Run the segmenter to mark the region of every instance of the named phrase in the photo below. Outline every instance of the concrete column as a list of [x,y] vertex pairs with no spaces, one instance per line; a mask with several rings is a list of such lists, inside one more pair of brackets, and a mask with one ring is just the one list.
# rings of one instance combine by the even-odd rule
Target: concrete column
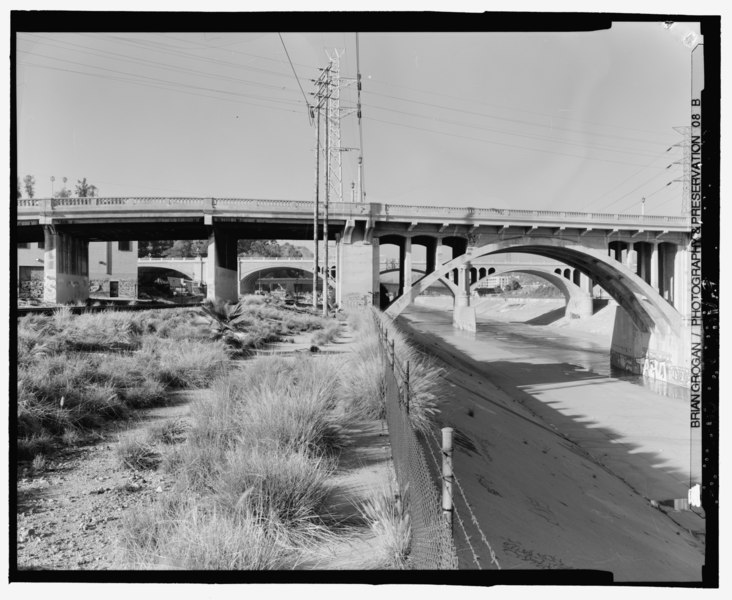
[[470,306],[470,271],[471,265],[468,263],[458,268],[458,293],[455,299],[455,306],[453,312],[453,326],[459,329],[476,332],[476,321],[475,308]]
[[212,300],[216,300],[228,302],[238,302],[238,275],[237,238],[229,232],[212,227],[208,241],[208,250],[206,276],[207,290],[207,297]]
[[458,267],[458,294],[455,300],[456,306],[470,306],[470,270],[471,266],[469,263]]
[[340,295],[342,308],[355,308],[361,306],[369,306],[379,302],[379,277],[380,271],[378,242],[375,238],[370,244],[361,241],[348,244],[344,242],[341,246],[341,259],[342,269],[337,280],[341,290]]
[[403,276],[403,283],[401,289],[402,294],[406,293],[412,285],[412,242],[410,237],[406,237],[404,241],[402,258],[404,275]]
[[336,284],[336,296],[335,300],[337,305],[341,307],[342,287],[340,284],[340,275],[342,271],[341,266],[341,248],[342,244],[340,239],[340,235],[336,233],[336,245],[335,249],[336,253],[336,276],[335,280]]
[[44,301],[57,304],[64,304],[87,301],[89,295],[88,241],[57,232],[52,227],[44,227]]
[[580,273],[580,288],[585,292],[591,297],[593,297],[593,282],[591,278],[584,273]]
[[651,253],[650,270],[650,284],[655,290],[659,290],[659,261],[658,257],[659,255],[658,242],[653,242]]
[[449,250],[449,246],[444,246],[441,238],[439,238],[436,243],[435,254],[435,266],[440,266],[444,264],[449,260],[447,256]]
[[[372,276],[371,291],[373,306],[380,307],[381,300],[380,295],[380,244],[378,238],[373,238],[371,242],[372,250]],[[343,292],[340,297],[343,299]]]
[[691,268],[690,261],[690,254],[683,245],[679,245],[677,248],[674,267],[674,279],[675,285],[673,305],[683,318],[685,322],[689,320],[691,307],[690,272]]
[[626,258],[625,266],[631,271],[635,272],[636,268],[637,260],[637,251],[633,242],[628,242],[628,248]]
[[428,274],[432,273],[435,270],[437,258],[437,249],[438,239],[433,239],[426,244],[425,245],[425,259],[426,263],[425,268],[425,273]]

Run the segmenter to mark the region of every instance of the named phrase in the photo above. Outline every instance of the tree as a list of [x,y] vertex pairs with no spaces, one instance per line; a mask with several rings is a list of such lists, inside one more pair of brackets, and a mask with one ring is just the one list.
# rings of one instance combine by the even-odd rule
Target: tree
[[98,191],[97,187],[88,183],[85,177],[81,180],[77,180],[77,184],[75,189],[77,197],[92,197],[96,196]]
[[19,200],[22,196],[21,189],[20,180],[18,177],[17,182],[17,197]]
[[149,256],[154,257],[160,257],[164,256],[165,251],[169,250],[174,245],[174,240],[151,240],[149,241],[140,241],[138,245],[138,256],[140,258]]
[[170,249],[168,249],[163,252],[163,256],[174,257],[188,257],[207,256],[208,240],[176,240]]
[[35,178],[31,175],[26,175],[24,179],[24,185],[27,197],[33,199],[35,194],[34,189],[35,183]]

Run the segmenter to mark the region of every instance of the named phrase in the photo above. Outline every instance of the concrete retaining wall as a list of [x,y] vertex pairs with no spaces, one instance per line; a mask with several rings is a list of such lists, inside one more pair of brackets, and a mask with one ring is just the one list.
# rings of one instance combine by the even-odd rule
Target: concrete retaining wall
[[691,353],[690,332],[687,328],[682,331],[664,333],[655,329],[649,333],[640,331],[622,308],[618,307],[616,312],[611,349],[611,363],[613,367],[664,382],[689,387],[691,382]]

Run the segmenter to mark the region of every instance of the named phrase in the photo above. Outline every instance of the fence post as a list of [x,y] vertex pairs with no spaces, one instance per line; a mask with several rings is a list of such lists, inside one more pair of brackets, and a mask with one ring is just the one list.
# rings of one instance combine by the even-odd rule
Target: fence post
[[405,378],[404,387],[405,402],[406,410],[407,414],[409,414],[410,406],[410,378],[409,361],[407,361],[406,364]]
[[395,358],[395,346],[394,339],[392,339],[390,344],[391,346],[391,364],[392,368],[394,368]]
[[442,477],[443,481],[442,498],[442,506],[443,516],[452,533],[452,525],[453,503],[452,496],[453,474],[452,456],[453,454],[453,428],[446,427],[442,429],[442,453],[443,457],[442,466]]

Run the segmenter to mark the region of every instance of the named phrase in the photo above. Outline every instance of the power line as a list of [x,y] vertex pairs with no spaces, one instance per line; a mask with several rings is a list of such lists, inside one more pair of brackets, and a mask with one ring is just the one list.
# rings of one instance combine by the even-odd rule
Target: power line
[[602,195],[595,199],[591,201],[587,204],[588,206],[594,204],[623,185],[631,179],[645,170],[651,166],[656,160],[670,151],[672,147],[670,147],[658,154],[646,165],[645,165],[633,173],[628,177],[622,181],[612,188],[603,193]]
[[616,199],[602,208],[597,211],[602,212],[606,211],[609,207],[613,206],[626,197],[635,192],[660,176],[665,174],[665,170],[658,173],[622,196]]
[[[208,72],[182,67],[168,63],[139,58],[115,52],[93,48],[83,45],[63,41],[56,42],[42,36],[31,36],[43,40],[46,46],[62,48],[69,46],[82,49],[77,51],[70,47],[69,50],[85,55],[107,58],[103,55],[109,55],[115,60],[154,68],[158,67],[168,71],[172,70],[204,77],[269,88],[279,90],[295,91],[296,90],[277,85],[258,82],[220,74],[214,75]],[[27,51],[21,51],[21,53],[30,54],[61,61],[68,60],[55,57],[51,57]],[[240,68],[236,63],[225,63],[233,68]],[[83,65],[95,68],[104,68],[91,65]]]
[[[578,119],[573,119],[566,117],[556,117],[548,113],[518,108],[514,106],[508,106],[488,103],[470,99],[463,96],[459,96],[421,89],[409,86],[378,80],[380,79],[369,77],[370,82],[385,86],[402,88],[424,94],[438,96],[484,106],[489,106],[506,110],[547,117],[560,119],[577,123],[583,123],[600,127],[611,127],[614,129],[621,129],[629,131],[634,131],[658,136],[665,135],[655,131],[629,127],[625,126],[611,125],[597,122]],[[404,100],[409,101],[408,99],[400,98]],[[377,93],[372,91],[369,93]]]
[[[290,78],[289,74],[244,64],[224,60],[220,59],[207,57],[175,49],[168,45],[145,40],[132,40],[124,38],[119,38],[115,36],[111,36],[104,39],[110,39],[120,44],[141,48],[146,51],[153,50],[157,52],[190,60],[196,60],[229,67],[237,69],[244,69],[262,73],[279,77],[285,77]],[[89,34],[80,33],[76,34],[95,40],[99,40],[98,36]],[[242,54],[246,56],[257,56],[228,49],[226,53]],[[266,58],[278,63],[285,62],[277,59]]]
[[[650,198],[663,191],[668,190],[673,181],[667,183],[663,186],[650,193],[643,196],[644,201]],[[634,200],[631,204],[622,209],[620,212],[623,212],[627,210],[636,205],[637,201]],[[671,198],[667,201],[665,201],[661,204],[656,206],[656,208],[666,203],[675,198]]]
[[284,40],[282,37],[281,33],[277,32],[280,39],[289,62],[298,85],[300,89],[306,104],[306,107],[308,112],[308,116],[310,116],[310,105],[306,95],[303,89],[289,54],[286,47]]
[[[47,65],[41,65],[25,61],[22,61],[17,64],[33,67],[62,72],[78,74],[94,78],[104,79],[121,82],[128,84],[159,89],[203,97],[240,104],[246,104],[257,107],[264,108],[297,114],[301,114],[300,111],[242,101],[229,98],[223,98],[215,95],[198,93],[182,89],[178,86],[174,87],[165,84],[157,85],[153,83],[138,81],[131,79],[86,72]],[[235,96],[248,98],[252,96],[217,90],[207,90],[215,93],[219,92],[229,94]],[[270,101],[276,101],[274,98]]]
[[[481,117],[542,128],[577,133],[589,133],[586,131],[563,127],[558,127],[545,124],[498,116],[485,113],[467,110],[445,105],[408,99],[393,95],[376,92],[369,90],[368,93],[388,98],[422,105],[430,107],[439,108]],[[593,133],[595,136],[619,139],[625,141],[634,141],[649,144],[657,145],[662,142],[646,140],[630,137],[611,134]]]
[[519,137],[551,142],[551,143],[568,145],[597,150],[644,157],[652,156],[647,152],[636,152],[619,149],[617,147],[583,143],[569,140],[564,140],[545,136],[514,132],[503,129],[499,129],[472,124],[464,123],[457,121],[413,113],[385,107],[369,104],[368,106],[372,108],[439,122],[450,125],[454,125],[498,133],[515,137]]
[[549,150],[518,145],[499,142],[457,134],[445,132],[388,121],[371,117],[365,118],[370,121],[432,133],[452,137],[480,142],[493,145],[551,154],[559,156],[565,156],[579,159],[633,166],[639,166],[638,163],[631,163],[609,159],[605,159],[566,153]]
[[[141,79],[182,87],[207,91],[211,91],[209,87],[204,87],[191,84],[168,80],[148,76],[137,73],[92,65],[77,61],[50,56],[29,51],[25,51],[24,54],[35,56],[56,61],[112,73],[134,77]],[[225,90],[212,90],[220,93],[248,97],[286,103],[291,102],[285,99],[278,99],[270,97],[265,97],[248,94],[242,94]],[[262,84],[255,82],[249,82],[251,83],[276,90],[280,90],[281,86],[266,84]]]

